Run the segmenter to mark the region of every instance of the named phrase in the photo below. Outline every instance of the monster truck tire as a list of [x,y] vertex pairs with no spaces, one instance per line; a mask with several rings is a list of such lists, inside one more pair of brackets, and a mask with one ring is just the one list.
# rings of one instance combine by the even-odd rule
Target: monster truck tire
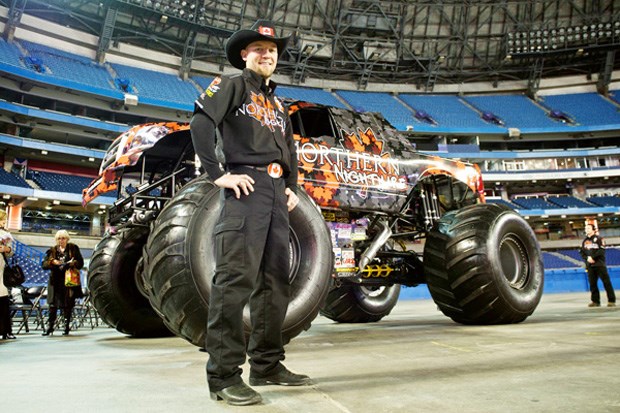
[[334,321],[344,323],[365,323],[378,321],[389,314],[398,301],[400,290],[400,285],[374,287],[346,284],[341,286],[332,288],[327,297],[325,304],[321,310],[322,315]]
[[148,232],[147,228],[131,228],[102,239],[95,248],[89,264],[88,283],[93,305],[102,319],[120,332],[137,337],[157,337],[170,336],[171,332],[166,328],[162,319],[153,309],[148,300],[140,291],[141,275],[138,269],[143,247],[147,240]]
[[532,230],[524,219],[508,207],[494,204],[480,204],[449,212],[443,216],[427,237],[424,252],[424,267],[430,292],[434,301],[443,313],[458,323],[484,325],[517,323],[523,321],[534,312],[542,295],[544,275],[540,249]]
[[[155,222],[145,250],[145,281],[149,286],[151,304],[163,315],[167,326],[178,335],[196,346],[203,347],[206,331],[211,281],[215,269],[214,258],[213,231],[220,214],[220,189],[204,177],[199,177],[185,186],[166,206],[159,215]],[[308,328],[312,320],[316,317],[329,289],[329,282],[333,268],[333,254],[330,235],[321,214],[312,201],[303,191],[299,191],[300,203],[290,214],[291,298],[283,325],[283,335],[286,342]],[[249,335],[249,311],[247,305],[244,314],[244,322]]]

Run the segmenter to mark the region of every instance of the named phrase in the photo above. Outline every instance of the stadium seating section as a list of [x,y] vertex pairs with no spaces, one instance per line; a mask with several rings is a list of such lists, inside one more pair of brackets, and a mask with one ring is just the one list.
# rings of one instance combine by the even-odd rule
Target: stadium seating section
[[529,198],[520,197],[518,198],[513,198],[512,202],[522,208],[529,209],[551,209],[560,208],[559,206],[552,203],[543,198],[539,197],[535,197]]
[[499,198],[486,197],[485,199],[487,203],[491,203],[504,205],[509,207],[513,209],[518,209],[519,207],[512,203],[503,199]]
[[620,207],[620,197],[618,196],[598,196],[594,197],[591,197],[587,198],[588,202],[603,207],[609,206],[612,207]]
[[0,185],[17,186],[15,187],[31,188],[31,186],[21,177],[12,173],[8,172],[0,167]]
[[7,43],[4,39],[0,37],[0,63],[17,67],[24,67],[22,60],[22,55],[19,49],[16,44],[12,43]]
[[534,129],[557,128],[559,123],[549,118],[544,110],[526,96],[522,95],[496,95],[488,96],[467,96],[463,99],[480,111],[493,113],[505,122],[506,126],[519,127],[523,132]]
[[[564,249],[553,252],[543,251],[543,263],[545,269],[570,268],[581,268],[585,267],[583,259],[577,249]],[[620,266],[620,248],[616,247],[607,247],[606,252],[606,262],[608,266]]]
[[308,88],[285,86],[279,85],[276,90],[276,94],[281,97],[297,100],[306,101],[321,104],[342,108],[346,108],[346,106],[331,93],[318,88]]
[[567,256],[562,257],[562,254],[558,253],[554,253],[543,251],[543,264],[545,269],[567,268],[576,267],[580,267],[572,258]]
[[596,197],[588,198],[587,202],[572,196],[561,195],[551,195],[544,197],[514,197],[511,202],[495,198],[487,198],[487,202],[497,203],[501,203],[517,209],[547,209],[570,208],[587,208],[611,206],[620,206],[620,198],[612,196],[604,197]]
[[199,86],[191,81],[183,81],[179,76],[118,64],[110,64],[117,77],[129,80],[130,92],[136,95],[140,98],[145,98],[150,99],[163,105],[170,103],[181,105],[189,110],[193,109],[193,103],[199,95],[201,91]]
[[546,198],[550,202],[561,207],[566,208],[589,208],[593,206],[593,205],[574,197],[570,196],[550,196]]
[[30,170],[28,173],[28,178],[33,180],[41,189],[50,191],[76,193],[81,194],[83,189],[91,183],[93,179],[92,177],[85,177],[65,174],[46,172],[34,170]]
[[17,264],[19,264],[24,272],[26,279],[24,286],[28,287],[38,285],[46,285],[48,278],[48,272],[41,268],[41,263],[45,255],[44,253],[15,240],[14,244],[15,250],[15,254],[14,256]]
[[406,130],[407,127],[420,122],[413,117],[413,112],[393,96],[387,93],[371,92],[345,91],[340,90],[335,92],[339,96],[347,102],[354,110],[359,112],[374,111],[382,113],[385,118],[396,128],[400,130]]
[[462,129],[473,128],[487,128],[497,131],[497,127],[492,126],[488,123],[481,119],[480,115],[470,108],[460,99],[456,96],[444,95],[424,95],[402,94],[399,98],[416,111],[422,110],[429,114],[438,124],[449,127],[453,127]]
[[105,66],[97,63],[92,60],[82,56],[66,52],[39,44],[26,41],[19,42],[27,52],[30,60],[38,62],[37,66],[42,66],[44,70],[38,70],[32,67],[30,68],[36,71],[47,76],[70,81],[92,87],[103,89],[114,90],[113,84],[109,73]]
[[[504,133],[508,127],[520,129],[522,133],[548,131],[561,132],[583,127],[592,129],[603,128],[620,128],[620,114],[615,100],[617,96],[612,92],[609,100],[595,93],[544,96],[535,101],[521,94],[468,96],[425,94],[402,94],[397,96],[389,93],[336,90],[332,92],[316,88],[287,86],[280,85],[275,92],[281,97],[352,109],[360,112],[369,111],[378,111],[399,130],[417,129],[422,125],[438,131],[469,131],[474,128],[481,133]],[[193,101],[212,81],[213,77],[193,76],[184,81],[177,75],[108,62],[101,64],[89,58],[25,40],[7,41],[0,39],[0,68],[10,72],[12,67],[32,72],[39,80],[50,79],[69,85],[81,85],[85,92],[100,93],[122,99],[123,92],[137,95],[141,103],[189,111],[193,110]],[[555,112],[566,115],[576,123],[571,125],[551,116]]]
[[605,98],[595,93],[583,93],[579,94],[573,94],[546,96],[541,102],[550,109],[559,110],[571,116],[577,122],[582,125],[596,126],[605,125],[618,125],[620,122],[620,115],[616,106]]

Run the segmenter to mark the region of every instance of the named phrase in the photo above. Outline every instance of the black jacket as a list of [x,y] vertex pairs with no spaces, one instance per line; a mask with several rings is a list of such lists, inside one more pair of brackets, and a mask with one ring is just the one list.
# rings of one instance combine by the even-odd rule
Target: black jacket
[[[597,267],[606,266],[605,243],[603,238],[596,234],[590,237],[586,237],[582,243],[582,246],[580,250],[580,253],[584,260],[586,260],[586,267]],[[587,257],[590,256],[595,260],[593,264],[587,263]]]
[[[65,307],[68,303],[67,299],[83,297],[82,286],[70,287],[66,287],[64,283],[65,281],[65,270],[69,267],[66,265],[55,265],[51,262],[58,257],[58,247],[54,246],[48,250],[42,264],[42,268],[50,271],[50,276],[48,282],[47,300],[49,304],[58,307]],[[83,267],[84,261],[78,246],[72,243],[67,243],[66,252],[69,258],[67,261],[73,260],[70,266],[79,270]]]

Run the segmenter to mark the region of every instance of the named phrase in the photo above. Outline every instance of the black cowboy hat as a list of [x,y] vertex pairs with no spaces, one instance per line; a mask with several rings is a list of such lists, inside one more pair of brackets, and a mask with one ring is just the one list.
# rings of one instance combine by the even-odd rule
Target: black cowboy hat
[[228,60],[234,68],[243,69],[247,66],[241,56],[241,50],[245,49],[250,43],[261,40],[273,41],[277,46],[279,57],[285,49],[291,36],[283,37],[275,37],[275,26],[271,21],[265,20],[257,20],[250,29],[243,29],[233,33],[226,43],[226,54]]

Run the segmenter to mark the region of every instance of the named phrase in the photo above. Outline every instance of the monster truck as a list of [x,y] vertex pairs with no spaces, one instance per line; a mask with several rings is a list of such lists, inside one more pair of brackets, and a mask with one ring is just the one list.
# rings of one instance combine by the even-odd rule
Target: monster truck
[[[282,330],[287,341],[307,329],[319,313],[337,322],[364,323],[382,320],[397,303],[401,286],[427,285],[434,302],[444,314],[459,323],[484,325],[521,322],[531,315],[540,301],[543,283],[541,252],[533,232],[525,220],[508,207],[485,203],[481,173],[475,165],[419,154],[404,136],[393,128],[380,114],[358,112],[303,102],[287,102],[298,150],[300,204],[290,214],[290,283],[293,291]],[[213,232],[220,208],[220,190],[200,169],[193,150],[188,124],[165,122],[135,126],[115,140],[102,161],[100,175],[83,193],[84,204],[103,194],[116,194],[117,200],[108,210],[109,229],[94,251],[90,262],[88,281],[94,306],[105,321],[119,331],[134,336],[158,336],[173,333],[202,348],[204,344],[211,278],[214,272]],[[249,324],[249,311],[244,314],[246,329]]]

